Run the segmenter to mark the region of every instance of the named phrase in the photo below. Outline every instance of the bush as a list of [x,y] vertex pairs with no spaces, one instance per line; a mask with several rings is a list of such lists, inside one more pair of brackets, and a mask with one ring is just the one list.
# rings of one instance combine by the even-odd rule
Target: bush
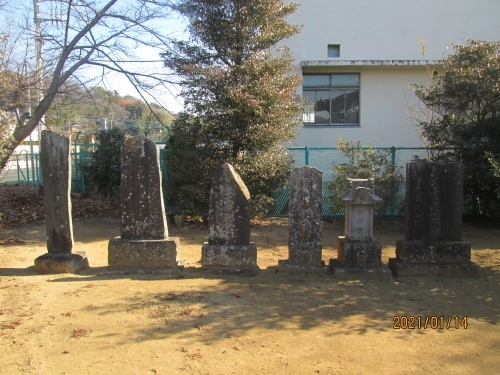
[[110,130],[99,131],[96,135],[96,139],[98,143],[96,150],[90,154],[89,158],[82,162],[80,166],[91,189],[105,197],[116,198],[119,194],[121,175],[120,176],[121,164],[121,148],[124,143],[125,137],[124,132],[116,127]]
[[390,149],[375,149],[370,146],[365,147],[361,147],[359,142],[347,142],[337,138],[337,146],[349,159],[349,163],[344,163],[334,166],[335,179],[328,186],[328,191],[332,194],[327,198],[332,204],[336,211],[345,205],[338,196],[347,190],[348,178],[355,179],[373,179],[375,186],[375,193],[384,200],[377,204],[376,208],[378,212],[385,212],[391,203],[392,199],[398,192],[404,179],[402,172],[402,168],[393,164],[390,158]]
[[496,192],[498,198],[500,198],[500,155],[496,155],[490,152],[485,152],[485,156],[490,164],[491,166],[491,172],[493,173],[493,177],[496,179],[495,184],[496,188],[495,192]]
[[248,188],[252,198],[252,211],[255,216],[265,216],[273,203],[271,196],[273,191],[284,186],[288,179],[292,164],[292,160],[286,153],[286,148],[279,146],[272,147],[265,151],[241,152],[235,158],[225,143],[215,143],[210,141],[210,131],[201,123],[200,119],[184,113],[179,115],[172,125],[171,134],[166,146],[168,148],[167,159],[168,172],[167,193],[169,204],[175,205],[185,213],[195,215],[207,215],[210,189],[213,174],[216,169],[226,162],[230,163],[240,175]]

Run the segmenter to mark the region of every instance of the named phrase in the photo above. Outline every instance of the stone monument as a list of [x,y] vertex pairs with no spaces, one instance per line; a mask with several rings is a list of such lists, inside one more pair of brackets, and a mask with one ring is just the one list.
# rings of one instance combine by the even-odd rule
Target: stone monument
[[374,205],[383,200],[375,194],[373,180],[369,179],[349,179],[350,188],[340,196],[345,203],[345,236],[339,236],[337,244],[337,259],[330,259],[330,268],[333,274],[339,278],[362,278],[389,279],[391,275],[389,270],[382,265],[381,258],[382,245],[373,239],[373,225]]
[[288,242],[289,256],[288,260],[279,260],[278,266],[280,271],[290,272],[321,273],[326,273],[327,268],[322,258],[322,229],[321,225],[322,205],[322,172],[315,168],[305,166],[293,169],[290,176],[289,185],[289,238]]
[[47,253],[35,259],[33,268],[40,273],[75,273],[89,266],[88,260],[85,252],[73,253],[74,245],[72,223],[70,191],[71,172],[70,149],[70,140],[66,137],[45,129],[41,134],[40,155],[40,161],[42,173],[44,193],[44,206],[46,221],[47,245]]
[[463,176],[464,167],[462,163],[454,162],[411,162],[406,165],[405,239],[396,241],[396,258],[389,259],[389,267],[395,276],[469,276],[475,273],[477,266],[471,262],[471,245],[461,239],[462,224]]
[[159,155],[156,144],[151,140],[142,136],[135,136],[126,140],[121,151],[121,237],[116,237],[109,242],[108,249],[108,265],[110,269],[133,270],[169,270],[178,271],[178,251],[180,244],[179,237],[169,237],[162,192],[161,174],[159,164]]
[[257,264],[257,251],[256,244],[250,242],[250,194],[242,179],[230,164],[226,163],[214,171],[211,185],[209,205],[209,240],[202,247],[202,268],[215,273],[221,273],[253,276],[261,272]]

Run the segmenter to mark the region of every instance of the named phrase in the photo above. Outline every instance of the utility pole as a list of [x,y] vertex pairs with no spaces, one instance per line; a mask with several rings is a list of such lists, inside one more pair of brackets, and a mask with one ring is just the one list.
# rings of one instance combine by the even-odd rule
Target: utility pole
[[[54,0],[33,0],[34,6],[34,22],[35,30],[34,28],[35,46],[35,63],[37,86],[38,86],[37,95],[38,103],[43,99],[43,93],[42,48],[42,43],[41,26],[42,22],[46,22],[49,21],[53,23],[62,22],[62,8],[59,9],[61,13],[57,15],[57,4],[55,13],[53,14],[51,6],[50,18],[41,18],[40,4],[43,2],[54,2]],[[38,140],[40,143],[41,137],[41,131],[45,126],[45,114],[37,126],[38,132]],[[62,4],[62,0],[55,0],[56,4],[58,1]]]
[[[41,25],[42,19],[40,15],[40,4],[41,0],[34,0],[34,9],[35,39],[35,64],[37,84],[38,88],[37,93],[37,98],[39,103],[42,99],[43,93],[43,79],[41,57],[42,46],[41,29]],[[38,138],[39,152],[40,150],[41,132],[41,128],[45,123],[45,116],[43,116],[39,124],[37,124],[38,133],[37,140]]]

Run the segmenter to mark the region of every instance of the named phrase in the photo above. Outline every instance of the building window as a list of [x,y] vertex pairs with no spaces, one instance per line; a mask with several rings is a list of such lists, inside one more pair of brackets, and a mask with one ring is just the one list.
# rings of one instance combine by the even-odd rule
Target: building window
[[359,125],[359,106],[360,74],[303,74],[303,95],[306,100],[303,116],[303,122],[307,125]]
[[327,56],[330,57],[334,58],[336,57],[340,57],[340,45],[338,44],[332,44],[328,45],[328,51]]

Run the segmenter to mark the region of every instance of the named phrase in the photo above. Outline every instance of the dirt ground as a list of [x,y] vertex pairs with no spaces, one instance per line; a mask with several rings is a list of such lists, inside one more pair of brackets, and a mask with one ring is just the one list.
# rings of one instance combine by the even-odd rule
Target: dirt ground
[[[277,260],[287,258],[287,220],[275,219],[252,228],[252,240],[258,245],[258,263],[263,272],[255,278],[209,275],[200,269],[201,244],[208,238],[206,229],[170,226],[170,235],[181,237],[180,257],[185,267],[180,276],[154,275],[103,275],[107,262],[108,240],[120,233],[120,225],[117,219],[99,218],[74,220],[75,250],[87,252],[92,267],[82,274],[36,275],[32,268],[34,258],[45,253],[45,225],[31,224],[15,229],[0,229],[0,374],[357,374],[499,374],[500,364],[500,230],[471,224],[464,225],[463,238],[473,246],[472,260],[482,267],[477,278],[411,278],[382,281],[339,280],[327,275],[301,275],[276,272]],[[404,222],[375,222],[375,238],[384,245],[383,262],[395,256],[395,240],[403,237]],[[323,223],[323,257],[326,262],[336,255],[336,236],[343,234],[343,223]],[[395,315],[404,324],[408,316],[421,317],[421,329],[393,329]],[[423,328],[425,317],[429,317],[429,327]]]

